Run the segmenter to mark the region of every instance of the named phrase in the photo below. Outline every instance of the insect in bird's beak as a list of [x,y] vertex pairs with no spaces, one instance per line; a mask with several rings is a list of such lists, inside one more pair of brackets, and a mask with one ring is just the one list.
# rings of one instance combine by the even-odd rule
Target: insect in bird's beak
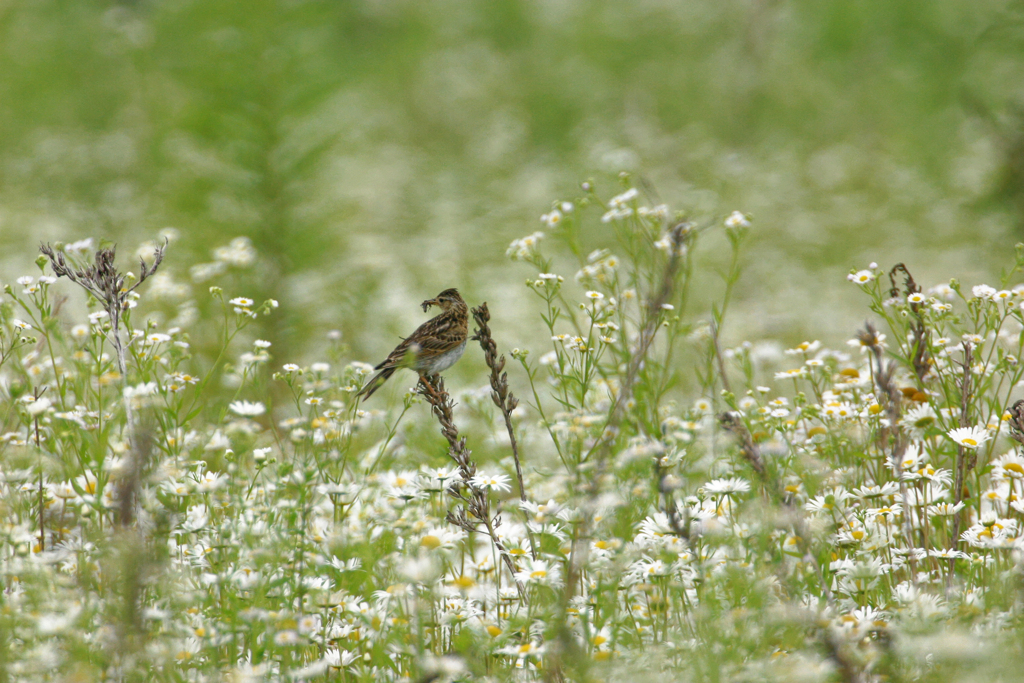
[[425,313],[429,308],[429,307],[437,305],[438,306],[440,305],[437,299],[436,298],[430,299],[423,301],[421,305]]

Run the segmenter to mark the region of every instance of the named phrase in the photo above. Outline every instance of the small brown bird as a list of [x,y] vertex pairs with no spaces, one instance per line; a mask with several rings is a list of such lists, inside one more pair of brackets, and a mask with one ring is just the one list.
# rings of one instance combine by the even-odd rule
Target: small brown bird
[[377,372],[356,395],[367,399],[398,369],[405,367],[415,370],[420,376],[437,374],[449,368],[462,356],[466,346],[468,330],[468,306],[455,288],[443,290],[435,299],[426,300],[421,304],[424,311],[435,305],[442,309],[442,313],[424,323],[394,349],[385,360],[374,368]]

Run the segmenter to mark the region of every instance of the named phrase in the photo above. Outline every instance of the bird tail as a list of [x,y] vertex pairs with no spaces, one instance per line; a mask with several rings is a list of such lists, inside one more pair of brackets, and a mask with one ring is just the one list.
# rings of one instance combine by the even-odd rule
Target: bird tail
[[398,368],[390,367],[392,368],[385,368],[371,378],[356,395],[357,397],[362,396],[363,401],[367,400]]

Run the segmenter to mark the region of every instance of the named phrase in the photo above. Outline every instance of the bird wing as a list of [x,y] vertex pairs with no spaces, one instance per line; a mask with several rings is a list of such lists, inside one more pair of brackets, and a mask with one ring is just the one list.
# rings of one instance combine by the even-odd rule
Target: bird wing
[[410,337],[400,342],[384,361],[383,361],[373,369],[378,370],[402,367],[406,358],[412,349],[413,344]]
[[423,323],[407,338],[402,341],[375,370],[401,367],[410,363],[411,359],[406,359],[411,353],[417,358],[431,358],[442,354],[461,344],[466,339],[467,329],[459,320],[451,316],[442,314]]
[[417,329],[409,339],[421,348],[417,356],[428,358],[445,353],[465,341],[467,331],[465,326],[455,317],[446,315],[437,317],[426,322]]

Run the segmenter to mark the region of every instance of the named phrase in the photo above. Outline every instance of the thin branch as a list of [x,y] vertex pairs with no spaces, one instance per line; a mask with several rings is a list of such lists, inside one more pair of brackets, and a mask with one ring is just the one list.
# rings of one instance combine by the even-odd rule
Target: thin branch
[[[512,413],[519,404],[519,399],[508,390],[507,373],[503,372],[505,365],[505,355],[499,355],[488,324],[490,316],[486,301],[478,307],[471,309],[478,326],[472,338],[479,342],[484,352],[486,362],[491,371],[489,379],[492,390],[491,395],[492,400],[502,413],[507,432],[509,436],[516,472],[521,502],[525,503],[527,499],[518,446],[512,422]],[[527,531],[530,542],[532,559],[536,560],[538,556],[533,536],[527,524]]]
[[723,389],[732,394],[725,367],[723,355],[721,351],[719,340],[719,325],[712,321],[711,328],[711,333],[713,345],[719,373]]
[[[893,381],[896,367],[893,361],[885,363],[883,350],[877,331],[870,322],[866,322],[864,330],[859,333],[858,338],[861,344],[869,349],[876,365],[872,373],[885,409],[889,425],[887,430],[893,434],[893,442],[890,457],[899,489],[903,509],[902,522],[902,531],[908,548],[913,546],[912,529],[909,516],[911,508],[908,504],[908,496],[903,474],[903,457],[908,444],[899,427],[901,393]],[[916,585],[916,564],[911,554],[910,559],[912,581]]]
[[128,295],[157,271],[163,260],[167,245],[167,241],[155,250],[152,266],[140,258],[140,274],[137,281],[131,286],[125,287],[126,275],[118,271],[115,265],[116,247],[100,249],[96,252],[93,265],[83,268],[76,268],[67,261],[65,253],[46,244],[39,245],[41,253],[47,257],[56,276],[67,278],[87,291],[102,304],[109,317],[111,325],[110,340],[114,348],[121,380],[126,422],[127,441],[132,459],[121,487],[120,521],[122,525],[129,525],[134,517],[131,509],[137,497],[135,490],[140,484],[140,479],[149,445],[141,443],[132,398],[127,395],[128,375],[125,346],[121,338],[121,323]]
[[589,460],[596,452],[597,458],[597,477],[603,474],[606,458],[613,444],[625,412],[625,407],[633,395],[634,385],[659,328],[661,312],[672,296],[676,283],[676,278],[682,261],[684,241],[689,237],[694,227],[692,223],[682,222],[673,227],[668,233],[671,244],[670,258],[663,272],[659,290],[647,300],[644,324],[640,330],[636,345],[633,350],[623,381],[602,434],[594,446],[582,460]]
[[[592,506],[597,497],[608,459],[625,415],[625,409],[633,395],[634,386],[656,336],[663,308],[671,299],[676,286],[676,281],[683,259],[685,241],[693,235],[694,225],[688,222],[677,223],[669,232],[670,257],[664,269],[658,290],[648,298],[643,323],[614,404],[601,434],[592,448],[580,461],[586,462],[594,455],[596,462],[592,479],[594,484],[588,487],[588,500],[582,507]],[[588,553],[591,518],[584,513],[573,537],[566,566],[566,577],[562,601],[563,617],[559,631],[559,644],[570,660],[579,659],[578,645],[565,622],[573,587],[579,584]],[[560,657],[555,656],[551,670],[552,677],[560,676]]]
[[914,339],[914,346],[912,356],[912,364],[919,383],[923,383],[925,377],[931,368],[932,361],[928,354],[929,328],[926,326],[922,312],[922,303],[910,300],[912,294],[921,293],[921,288],[916,282],[909,271],[903,263],[898,263],[888,272],[891,286],[890,297],[894,298],[900,295],[899,287],[896,283],[896,274],[901,272],[905,275],[904,288],[904,294],[911,312],[915,320],[911,329]]
[[810,541],[810,532],[801,511],[787,499],[782,488],[777,480],[769,474],[759,449],[742,419],[736,413],[726,412],[718,417],[723,428],[737,436],[740,442],[740,451],[744,458],[759,477],[770,498],[786,510],[794,528],[794,533],[802,554],[802,559],[815,569],[823,595],[830,606],[834,606],[835,602],[834,597],[825,579],[823,571],[817,559],[812,553]]
[[[965,340],[962,345],[964,357],[962,364],[963,373],[960,385],[961,393],[961,411],[959,419],[960,427],[967,427],[969,423],[969,407],[972,390],[971,379],[972,375],[973,345]],[[965,473],[965,469],[973,469],[973,463],[967,464],[966,451],[963,445],[957,444],[956,477],[954,500],[954,507],[962,502]],[[950,540],[950,550],[954,552],[958,544],[962,514],[956,513],[953,520],[953,528]],[[950,557],[946,581],[947,590],[951,589],[955,561],[956,557]]]
[[472,482],[476,472],[476,464],[470,459],[471,452],[466,446],[466,438],[460,436],[453,419],[454,403],[445,389],[443,379],[438,375],[430,376],[422,375],[415,391],[427,400],[440,424],[442,434],[449,443],[449,455],[458,467],[461,478],[449,487],[448,494],[463,505],[454,510],[449,510],[446,518],[448,522],[470,533],[477,531],[482,527],[498,551],[519,591],[522,601],[527,604],[526,588],[515,577],[517,572],[513,559],[496,532],[501,523],[500,514],[491,516],[488,493]]
[[471,339],[478,341],[484,352],[486,362],[491,371],[489,379],[492,390],[491,395],[492,400],[502,413],[511,444],[519,487],[520,498],[523,503],[527,501],[517,441],[511,419],[512,413],[518,405],[519,401],[508,389],[507,373],[503,372],[505,361],[504,355],[499,355],[488,324],[490,316],[486,301],[471,311],[478,327]]

